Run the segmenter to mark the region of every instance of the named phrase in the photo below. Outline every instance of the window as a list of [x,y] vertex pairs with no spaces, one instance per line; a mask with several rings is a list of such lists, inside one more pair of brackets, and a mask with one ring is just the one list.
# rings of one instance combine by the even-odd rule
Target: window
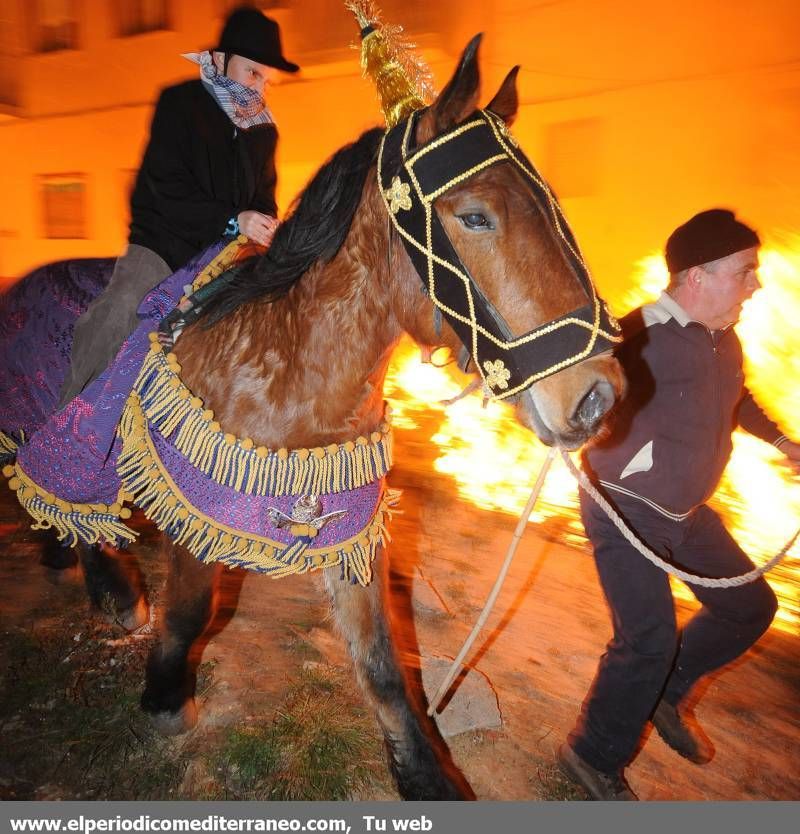
[[0,54],[0,106],[5,105],[12,107],[19,105],[19,92],[18,75],[15,70],[19,65],[19,61],[15,56]]
[[32,42],[33,50],[41,53],[78,48],[78,18],[75,0],[34,0],[30,7],[32,18]]
[[44,237],[55,239],[83,239],[87,237],[86,228],[87,211],[86,204],[86,175],[66,173],[40,176],[40,188],[43,218]]
[[20,52],[28,47],[21,44],[16,20],[11,16],[0,13],[0,113],[4,112],[4,106],[11,108],[19,106],[20,81],[23,73],[23,63],[20,59]]
[[113,5],[117,19],[117,30],[119,35],[123,37],[136,35],[148,32],[169,29],[168,0],[115,0]]

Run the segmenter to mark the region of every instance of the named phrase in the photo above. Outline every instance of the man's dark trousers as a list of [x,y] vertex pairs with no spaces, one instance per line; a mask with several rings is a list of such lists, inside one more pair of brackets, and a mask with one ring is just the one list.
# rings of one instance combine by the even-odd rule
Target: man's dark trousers
[[[642,732],[661,698],[676,706],[700,677],[739,657],[768,629],[778,606],[775,595],[764,579],[733,588],[708,588],[696,585],[688,586],[703,606],[678,633],[668,575],[632,547],[593,500],[581,490],[581,510],[584,526],[593,546],[597,571],[612,617],[614,634],[607,646],[569,742],[577,754],[596,769],[612,774],[625,766],[635,754]],[[740,575],[753,569],[753,564],[729,534],[717,514],[704,505],[683,521],[672,521],[636,499],[617,500],[613,501],[636,533],[655,553],[691,573],[716,578]]]

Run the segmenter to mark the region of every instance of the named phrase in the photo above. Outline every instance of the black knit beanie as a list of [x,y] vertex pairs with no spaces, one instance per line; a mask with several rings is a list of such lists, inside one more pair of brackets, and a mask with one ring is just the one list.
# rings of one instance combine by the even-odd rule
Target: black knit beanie
[[727,256],[742,250],[760,245],[760,239],[754,230],[736,219],[732,211],[717,208],[701,212],[676,229],[667,240],[665,254],[669,274],[675,274],[691,267],[707,263]]

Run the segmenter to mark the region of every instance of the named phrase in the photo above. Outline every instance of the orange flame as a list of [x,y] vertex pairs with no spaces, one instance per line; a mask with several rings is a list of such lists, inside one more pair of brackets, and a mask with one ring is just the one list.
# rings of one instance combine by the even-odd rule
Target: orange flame
[[[440,401],[456,396],[466,383],[454,370],[419,363],[419,353],[410,341],[404,341],[394,355],[386,386],[397,428],[417,428],[422,417],[438,412],[440,425],[432,440],[436,445],[435,470],[452,476],[458,494],[477,507],[519,516],[547,451],[543,445],[516,422],[509,406],[491,401],[484,409],[479,393],[445,407]],[[744,345],[748,383],[761,404],[780,425],[791,429],[794,417],[800,410],[800,333],[796,324],[800,311],[800,238],[762,249],[760,274],[764,289],[746,304],[737,331]],[[762,563],[780,549],[800,525],[800,495],[796,477],[783,465],[781,452],[738,430],[734,436],[734,453],[712,504],[723,516],[733,535],[757,563]],[[561,540],[584,548],[585,538],[578,514],[576,484],[563,466],[553,466],[530,522],[557,521]],[[767,578],[781,601],[774,627],[796,634],[800,633],[800,566],[794,548]],[[660,255],[652,255],[635,264],[631,290],[611,306],[618,315],[658,295],[667,282],[667,270]],[[692,594],[681,582],[672,582],[677,597],[692,600]]]

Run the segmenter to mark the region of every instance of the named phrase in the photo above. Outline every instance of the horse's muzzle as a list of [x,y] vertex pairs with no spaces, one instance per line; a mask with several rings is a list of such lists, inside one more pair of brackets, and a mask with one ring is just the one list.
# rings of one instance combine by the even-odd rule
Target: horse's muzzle
[[569,425],[577,432],[590,436],[596,434],[603,419],[615,404],[616,395],[611,383],[604,379],[595,383],[581,400],[569,421]]
[[522,423],[533,430],[545,445],[557,445],[569,450],[578,448],[601,432],[607,417],[617,402],[624,394],[626,386],[622,370],[617,361],[609,355],[593,358],[566,369],[539,383],[522,393],[518,402],[518,417]]

